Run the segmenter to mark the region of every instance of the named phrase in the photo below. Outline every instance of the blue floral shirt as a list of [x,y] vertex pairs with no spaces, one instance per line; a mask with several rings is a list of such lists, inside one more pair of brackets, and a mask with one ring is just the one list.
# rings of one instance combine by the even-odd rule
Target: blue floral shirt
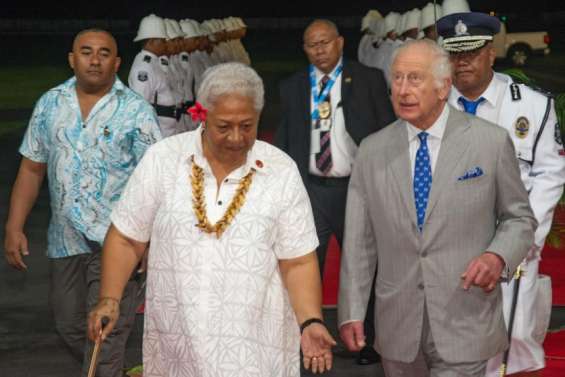
[[125,86],[117,77],[110,91],[95,104],[84,122],[82,118],[75,87],[77,82],[74,77],[48,91],[41,97],[36,105],[19,152],[25,157],[35,162],[46,163],[52,214],[48,231],[48,245],[47,254],[51,259],[89,253],[86,239],[102,244],[110,223],[110,215],[112,208],[119,198],[129,177],[149,146],[161,139],[157,118],[153,108],[140,96]]

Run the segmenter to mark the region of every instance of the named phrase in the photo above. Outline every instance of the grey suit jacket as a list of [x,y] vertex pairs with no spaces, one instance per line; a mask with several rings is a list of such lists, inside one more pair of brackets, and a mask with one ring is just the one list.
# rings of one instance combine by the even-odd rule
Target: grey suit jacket
[[[500,286],[488,295],[476,286],[464,292],[460,277],[472,259],[487,250],[501,255],[511,271],[515,270],[532,244],[536,222],[528,202],[528,195],[522,183],[512,143],[506,130],[480,119],[451,108],[434,172],[423,232],[418,232],[414,202],[408,137],[405,122],[399,120],[365,139],[359,150],[348,192],[344,246],[341,264],[338,315],[339,322],[364,319],[374,271],[377,265],[375,317],[376,325],[376,348],[384,358],[404,362],[413,362],[419,349],[424,309],[428,312],[432,334],[441,357],[448,362],[468,362],[488,359],[507,347],[506,330],[503,322]],[[467,179],[457,179],[478,166],[484,175]]]

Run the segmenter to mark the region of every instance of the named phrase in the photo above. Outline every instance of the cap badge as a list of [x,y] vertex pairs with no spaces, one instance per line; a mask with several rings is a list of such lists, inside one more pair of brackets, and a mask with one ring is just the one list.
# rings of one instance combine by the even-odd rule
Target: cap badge
[[458,36],[469,35],[467,26],[462,20],[458,20],[458,21],[454,28],[456,36]]
[[529,130],[530,126],[529,121],[527,118],[522,116],[517,119],[515,123],[515,134],[518,138],[523,139],[528,135]]

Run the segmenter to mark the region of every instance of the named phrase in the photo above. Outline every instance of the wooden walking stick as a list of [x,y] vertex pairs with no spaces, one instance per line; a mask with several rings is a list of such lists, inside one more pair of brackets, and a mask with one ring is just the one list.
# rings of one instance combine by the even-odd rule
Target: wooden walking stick
[[523,274],[523,272],[520,265],[519,265],[514,275],[514,279],[516,280],[513,292],[512,302],[510,311],[508,327],[507,331],[508,333],[508,342],[509,344],[507,350],[505,351],[500,369],[500,377],[505,377],[506,375],[511,342],[512,331],[514,322],[516,309],[518,300],[518,296],[520,285],[521,278]]
[[88,377],[94,377],[96,372],[97,361],[101,346],[102,340],[101,338],[102,332],[104,328],[107,324],[109,322],[109,318],[107,317],[103,317],[101,321],[102,325],[99,333],[96,339],[94,348],[92,354],[90,364],[89,366]]

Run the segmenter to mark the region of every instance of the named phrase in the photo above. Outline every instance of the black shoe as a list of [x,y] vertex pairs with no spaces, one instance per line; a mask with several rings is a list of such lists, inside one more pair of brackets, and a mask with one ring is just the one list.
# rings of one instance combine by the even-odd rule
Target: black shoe
[[358,355],[356,360],[357,364],[362,365],[368,365],[377,363],[381,361],[381,359],[380,355],[376,352],[372,346],[364,346],[360,351]]

